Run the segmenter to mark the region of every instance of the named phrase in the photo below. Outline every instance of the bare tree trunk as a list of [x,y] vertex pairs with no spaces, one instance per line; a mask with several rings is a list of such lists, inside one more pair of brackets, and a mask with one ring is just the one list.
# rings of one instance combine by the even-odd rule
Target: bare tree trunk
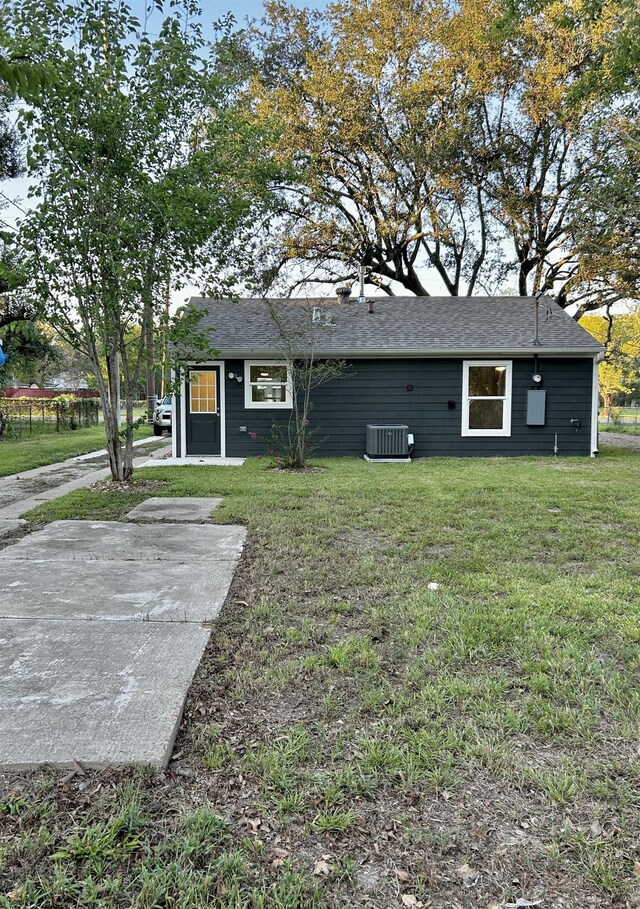
[[143,322],[143,327],[146,373],[147,418],[149,422],[153,422],[153,418],[156,395],[154,335],[153,304],[150,297],[145,303]]
[[168,270],[164,292],[164,310],[162,340],[161,388],[161,396],[163,399],[167,396],[170,383],[169,356],[169,329],[170,307],[170,294],[171,286],[170,273]]
[[128,394],[126,398],[126,430],[124,451],[123,460],[123,479],[126,480],[132,479],[133,471],[133,404],[132,395]]
[[113,482],[120,482],[124,480],[124,470],[118,422],[118,393],[119,367],[117,351],[108,352],[106,359],[108,389],[100,379],[99,386],[105,424],[106,442]]

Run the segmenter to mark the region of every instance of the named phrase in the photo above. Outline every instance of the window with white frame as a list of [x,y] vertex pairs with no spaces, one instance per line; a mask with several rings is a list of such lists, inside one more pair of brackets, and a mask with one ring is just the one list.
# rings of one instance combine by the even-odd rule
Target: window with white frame
[[245,361],[245,407],[270,409],[279,408],[292,408],[291,377],[286,363],[269,361]]
[[462,436],[510,436],[511,432],[512,366],[512,361],[463,361],[463,385]]

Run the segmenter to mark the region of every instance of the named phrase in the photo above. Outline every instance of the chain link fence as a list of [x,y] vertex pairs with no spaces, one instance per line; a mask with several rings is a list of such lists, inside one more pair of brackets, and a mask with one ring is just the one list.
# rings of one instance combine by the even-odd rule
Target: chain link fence
[[73,398],[68,395],[50,399],[14,398],[0,398],[0,438],[25,438],[50,432],[63,432],[96,425],[99,423],[100,407],[98,398]]
[[601,428],[608,427],[613,431],[617,428],[625,430],[632,433],[640,432],[640,407],[629,407],[616,406],[603,408],[599,415],[599,424]]

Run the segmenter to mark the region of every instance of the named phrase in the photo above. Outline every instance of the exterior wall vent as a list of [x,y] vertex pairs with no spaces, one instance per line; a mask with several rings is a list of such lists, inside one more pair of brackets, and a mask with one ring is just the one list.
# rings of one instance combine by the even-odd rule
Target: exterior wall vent
[[409,427],[405,425],[375,425],[369,424],[366,428],[366,453],[369,458],[387,458],[392,457],[407,458],[409,454]]

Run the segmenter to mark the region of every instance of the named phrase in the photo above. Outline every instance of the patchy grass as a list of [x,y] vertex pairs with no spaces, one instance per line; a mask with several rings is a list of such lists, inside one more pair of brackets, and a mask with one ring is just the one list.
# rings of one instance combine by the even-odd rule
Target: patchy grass
[[[634,870],[640,833],[639,757],[640,497],[638,453],[615,450],[596,459],[426,460],[409,466],[369,465],[353,460],[323,461],[324,473],[291,475],[268,470],[256,459],[241,468],[160,468],[137,474],[167,482],[160,495],[223,495],[216,521],[247,523],[250,539],[231,593],[192,687],[170,770],[163,774],[139,771],[88,772],[72,777],[39,773],[8,777],[0,803],[0,906],[21,909],[59,906],[301,909],[414,906],[473,909],[526,899],[570,909],[624,905],[638,895]],[[122,517],[144,494],[81,491],[30,512],[32,521],[74,517]]]
[[603,422],[599,423],[599,430],[604,432],[621,433],[625,433],[631,435],[640,435],[640,422],[625,422],[613,421],[611,422]]
[[[101,424],[97,426],[62,432],[50,432],[20,440],[0,439],[0,477],[22,472],[35,468],[51,464],[94,451],[105,448],[105,427]],[[151,435],[152,427],[142,426],[135,431],[135,439],[144,438]]]

